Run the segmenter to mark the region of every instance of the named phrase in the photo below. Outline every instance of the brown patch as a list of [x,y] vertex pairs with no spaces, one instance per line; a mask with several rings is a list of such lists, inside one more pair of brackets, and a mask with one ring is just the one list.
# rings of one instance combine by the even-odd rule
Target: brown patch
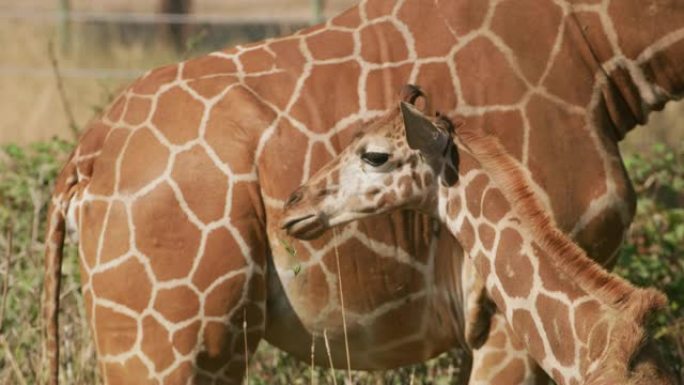
[[136,81],[130,88],[132,92],[141,95],[151,95],[157,93],[161,86],[172,82],[176,79],[178,71],[178,65],[174,64],[152,70],[148,75]]
[[462,176],[467,175],[470,171],[475,170],[482,169],[479,163],[469,152],[461,151],[459,153],[459,174]]
[[413,180],[412,180],[410,175],[403,175],[397,182],[398,189],[400,196],[405,197],[403,198],[411,197],[413,194]]
[[499,330],[489,335],[489,336],[486,342],[486,346],[492,348],[502,349],[506,347],[506,342],[507,340],[506,335],[503,331]]
[[361,24],[361,20],[359,12],[359,6],[350,9],[345,12],[338,15],[331,20],[331,24],[335,26],[345,27],[350,28],[357,28]]
[[[294,96],[294,90],[302,71],[303,66],[306,60],[303,56],[298,46],[298,40],[290,39],[285,40],[277,40],[271,43],[268,47],[275,53],[275,60],[274,64],[277,71],[273,73],[247,77],[242,80],[247,87],[261,99],[273,104],[279,109],[284,110],[290,101]],[[274,87],[273,84],[278,84],[278,87]],[[236,116],[241,116],[239,112]]]
[[98,351],[113,355],[124,353],[132,349],[137,339],[137,321],[121,313],[100,305],[96,305],[94,313],[94,326],[97,331],[94,336],[97,340]]
[[[483,368],[491,368],[496,366],[500,364],[507,356],[507,352],[503,351],[494,351],[486,353],[481,363]],[[491,373],[485,370],[484,373],[488,374]]]
[[475,106],[482,106],[503,104],[508,105],[516,103],[520,100],[526,91],[526,85],[513,71],[505,56],[496,48],[492,42],[483,37],[478,37],[459,50],[455,57],[455,62],[458,75],[461,80],[464,99],[468,103]]
[[256,138],[260,131],[269,125],[274,118],[273,112],[260,105],[242,89],[233,89],[220,101],[212,107],[206,129],[205,138],[207,142],[221,160],[235,173],[248,173],[254,170],[253,148]]
[[458,36],[462,36],[482,26],[490,4],[486,1],[464,1],[442,0],[436,0],[436,7],[440,9],[443,15],[459,15],[459,17],[440,17],[444,22],[448,23],[452,31]]
[[233,60],[223,57],[206,55],[189,60],[184,63],[182,71],[182,79],[191,80],[206,76],[225,75],[232,75],[237,73],[237,67]]
[[454,88],[454,84],[450,79],[452,78],[448,63],[426,63],[421,66],[417,76],[415,82],[421,86],[426,95],[434,95],[430,100],[430,105],[428,111],[430,113],[437,111],[453,111],[458,103],[456,96],[456,92]]
[[154,125],[171,143],[179,145],[183,144],[193,139],[197,138],[204,107],[202,103],[194,98],[185,91],[178,87],[174,87],[159,96],[157,103],[152,119]]
[[[444,16],[440,14],[438,8],[431,5],[427,5],[424,0],[407,0],[402,6],[397,15],[400,20],[405,23],[416,42],[428,42],[416,44],[416,53],[420,58],[431,57],[443,57],[447,55],[452,47],[457,41],[449,29],[447,24],[443,20]],[[442,94],[434,94],[430,93],[430,95],[440,95],[440,99]],[[430,83],[419,83],[417,84],[428,84]],[[434,38],[439,35],[439,39]]]
[[475,116],[464,118],[465,127],[482,128],[483,131],[498,138],[509,154],[519,161],[522,161],[522,157],[524,144],[524,132],[525,130],[521,111],[515,110],[516,111],[490,112]]
[[398,197],[394,190],[381,195],[383,196],[381,196],[378,200],[375,205],[378,209],[382,209],[388,207],[394,207],[396,206],[398,201]]
[[127,101],[127,96],[123,93],[119,96],[111,103],[106,112],[106,118],[112,122],[118,123],[122,117]]
[[477,271],[481,277],[488,277],[491,271],[491,263],[483,253],[479,252],[473,259],[473,263]]
[[[340,273],[337,269],[335,251],[331,250],[323,256],[323,262],[329,271],[336,273],[336,275],[344,277],[343,288],[346,310],[362,314],[374,310],[380,305],[417,292],[424,288],[425,282],[421,274],[409,266],[392,258],[384,258],[379,256],[355,238],[353,238],[338,247],[338,252],[341,260],[345,255],[346,262],[340,261]],[[372,269],[360,269],[359,266],[372,266]],[[368,293],[369,296],[358,296],[359,292]],[[397,237],[397,234],[389,234],[386,238]]]
[[236,227],[239,234],[247,245],[250,245],[250,258],[255,264],[265,267],[265,258],[269,251],[266,250],[268,242],[263,231],[263,227],[266,220],[264,210],[261,199],[261,191],[256,183],[249,183],[241,182],[233,185],[230,218],[231,223],[240,225]]
[[617,209],[607,209],[590,221],[575,237],[576,242],[595,260],[603,265],[614,255],[622,243],[624,234],[626,230],[626,226],[620,214]]
[[[634,59],[647,48],[670,32],[680,29],[684,23],[684,14],[681,10],[681,4],[677,1],[651,1],[645,2],[641,0],[623,0],[618,3],[610,3],[608,9],[608,14],[612,21],[618,37],[618,43],[625,55],[630,59]],[[638,21],[638,27],[635,27],[635,21]]]
[[[215,372],[221,369],[226,363],[230,361],[232,352],[231,347],[231,337],[225,325],[221,323],[212,321],[207,323],[204,330],[205,350],[199,352],[196,362],[198,367],[211,372]],[[241,350],[240,354],[245,354]]]
[[246,281],[246,277],[245,273],[241,273],[232,277],[213,287],[211,291],[207,293],[204,305],[204,315],[211,317],[213,316],[218,317],[224,316],[237,307],[243,300],[242,295],[244,286]]
[[511,49],[522,71],[530,82],[535,83],[539,80],[546,66],[559,30],[562,14],[560,7],[549,0],[507,0],[498,5],[492,21],[492,31],[500,37]]
[[567,295],[570,300],[574,300],[587,294],[579,288],[572,278],[564,276],[554,264],[552,259],[546,251],[540,248],[540,247],[536,242],[532,244],[534,253],[537,257],[540,277],[543,287],[547,290],[561,292]]
[[518,231],[508,228],[501,231],[495,262],[494,260],[495,273],[507,294],[512,297],[520,297],[524,298],[528,296],[532,287],[533,281],[533,267],[527,255],[522,252],[522,244],[523,240]]
[[260,46],[254,47],[245,52],[241,53],[238,59],[241,62],[243,70],[246,74],[264,72],[269,71],[274,69],[274,58],[261,44]]
[[502,369],[498,373],[495,377],[493,377],[490,384],[494,385],[521,384],[524,383],[527,372],[526,371],[525,364],[522,359],[514,358]]
[[332,160],[334,155],[330,153],[324,143],[320,142],[315,142],[311,148],[310,169],[310,175],[313,175],[315,173]]
[[546,355],[543,344],[536,325],[528,312],[523,310],[514,310],[511,322],[514,332],[518,335],[528,348],[531,355],[537,362],[542,362]]
[[[283,120],[278,126],[271,138],[264,147],[259,167],[259,171],[260,175],[269,175],[272,177],[263,180],[262,187],[267,195],[277,199],[285,200],[299,185],[302,180],[306,151],[292,151],[293,147],[303,149],[308,148],[308,138],[288,123]],[[287,157],[282,155],[287,153]]]
[[484,174],[480,174],[471,181],[465,190],[466,200],[467,209],[469,214],[476,218],[480,217],[481,213],[483,194],[485,189],[489,183],[489,178]]
[[589,343],[589,357],[591,361],[595,361],[599,359],[602,355],[608,345],[609,337],[608,339],[609,330],[608,326],[605,321],[594,325],[590,334]]
[[98,155],[93,167],[92,178],[88,186],[89,192],[96,195],[104,195],[108,196],[114,194],[115,174],[115,169],[117,160],[130,133],[130,131],[123,129],[113,129],[110,133],[107,139],[102,146],[102,152]]
[[[105,140],[111,129],[111,127],[100,120],[95,120],[88,125],[88,127],[79,140],[77,151],[79,156],[94,154],[102,149]],[[81,175],[91,176],[94,161],[92,158],[88,158],[77,163],[78,170]]]
[[185,277],[190,269],[198,249],[200,237],[200,232],[189,220],[176,200],[172,190],[167,184],[162,184],[136,201],[132,208],[137,246],[148,258],[157,280],[167,280]]
[[365,3],[365,10],[367,18],[370,20],[381,17],[390,15],[396,3],[391,2],[376,0],[371,0]]
[[486,192],[483,201],[483,214],[486,219],[492,223],[495,224],[499,223],[504,216],[511,211],[511,206],[498,188],[489,188]]
[[124,122],[130,125],[138,125],[144,122],[148,117],[150,113],[151,107],[151,100],[135,96],[131,96],[128,100],[125,111]]
[[201,291],[205,290],[213,283],[222,276],[230,272],[243,268],[247,266],[247,262],[241,252],[238,244],[230,233],[224,228],[220,228],[213,231],[209,234],[206,242],[204,254],[201,257],[192,279],[193,284]]
[[122,363],[103,363],[103,370],[106,383],[114,384],[147,385],[154,385],[159,382],[148,377],[149,375],[147,368],[141,360],[135,356]]
[[491,300],[496,304],[498,309],[501,314],[505,314],[507,310],[507,306],[498,287],[493,287],[490,292]]
[[162,289],[158,290],[155,300],[154,307],[166,319],[174,323],[178,323],[196,316],[199,312],[200,307],[199,298],[195,292],[186,286],[179,286],[169,289]]
[[200,329],[201,323],[200,321],[195,321],[185,327],[174,332],[172,339],[174,348],[181,354],[186,355],[190,353],[196,346],[198,338],[198,334]]
[[495,238],[495,231],[490,225],[484,224],[480,224],[478,227],[478,232],[479,238],[483,245],[486,250],[492,250],[493,245]]
[[188,382],[188,379],[192,377],[193,372],[193,367],[190,361],[185,361],[181,363],[163,379],[165,385],[184,384]]
[[424,182],[425,186],[430,186],[433,184],[434,180],[433,176],[431,172],[426,172],[422,175],[422,179],[424,179]]
[[354,50],[354,40],[351,32],[347,32],[332,30],[327,30],[314,35],[306,37],[305,41],[311,52],[312,56],[315,60],[325,60],[336,59],[348,56],[352,54]]
[[397,102],[397,96],[402,86],[406,84],[413,68],[413,64],[406,64],[401,66],[381,69],[375,69],[368,72],[366,83],[366,93],[367,97],[366,101],[368,109],[373,110],[384,110],[396,106]]
[[[592,22],[591,28],[582,21],[578,24],[577,14],[571,14],[564,19],[565,27],[560,50],[553,59],[553,64],[544,83],[545,88],[567,102],[582,107],[587,106],[594,91],[595,73],[600,70],[596,55],[605,56],[612,56],[610,45],[603,32],[598,19]],[[583,36],[591,30],[592,40],[591,49],[585,39],[590,38]],[[584,16],[587,22],[599,15],[591,15],[591,17]],[[586,31],[580,30],[586,27]]]
[[[318,133],[328,132],[337,122],[355,112],[359,109],[359,103],[357,89],[361,69],[357,61],[348,61],[336,64],[318,65],[313,68],[310,75],[304,83],[299,98],[292,108],[291,116],[306,125],[308,129]],[[323,115],[321,111],[327,111]]]
[[124,306],[137,312],[142,312],[148,305],[151,298],[152,284],[146,273],[144,265],[132,258],[119,265],[102,272],[98,272],[92,275],[92,284],[93,290],[99,298],[103,298]]
[[568,307],[564,304],[557,300],[542,294],[537,297],[536,307],[541,315],[541,319],[545,334],[552,350],[553,354],[563,366],[569,366],[574,363],[575,353],[575,343],[572,328],[570,322],[570,313]]
[[588,344],[591,331],[601,317],[601,306],[597,300],[591,300],[583,303],[576,307],[574,311],[576,315],[575,320],[575,328],[579,339],[583,344]]
[[467,253],[473,248],[475,240],[475,231],[472,225],[468,219],[464,220],[461,228],[455,236],[459,241],[463,247],[464,251]]
[[[180,188],[185,202],[198,218],[205,223],[219,220],[224,217],[228,187],[228,178],[213,162],[201,146],[197,145],[177,155],[175,159],[171,176]],[[196,176],[201,171],[201,180]]]
[[141,349],[152,362],[156,371],[160,372],[164,370],[174,363],[175,358],[168,332],[166,328],[151,316],[147,316],[142,320],[143,336],[141,344]]
[[238,81],[236,77],[227,75],[228,76],[215,76],[207,78],[202,78],[188,81],[187,85],[202,97],[208,99],[214,98],[223,92],[229,87],[233,85]]
[[89,268],[95,267],[99,242],[106,215],[108,204],[100,201],[85,202],[81,208],[81,214],[79,230],[80,245],[82,250],[83,259]]
[[[606,177],[601,158],[592,140],[583,115],[570,114],[552,102],[539,97],[533,97],[528,106],[527,110],[530,121],[529,156],[529,168],[532,176],[548,193],[558,227],[564,231],[570,231],[581,215],[595,199],[606,193]],[[559,129],[549,130],[547,127],[555,127]],[[560,127],[557,122],[564,122]],[[566,72],[563,76],[568,76]]]
[[167,165],[169,153],[168,149],[161,144],[147,128],[137,130],[133,133],[124,153],[120,170],[120,179],[118,187],[118,191],[125,194],[136,192],[154,180],[160,177]]
[[[373,63],[387,63],[404,61],[408,59],[408,54],[407,43],[399,30],[389,21],[376,22],[365,27],[360,31],[361,47],[361,56],[366,62]],[[393,5],[390,1],[387,4]]]
[[[368,331],[369,335],[372,335],[374,344],[379,345],[390,343],[410,335],[414,334],[416,330],[423,322],[424,312],[429,308],[424,296],[415,300],[406,300],[399,306],[390,310],[379,316],[376,319]],[[402,322],[395,322],[400,318]],[[405,352],[404,350],[399,350]]]

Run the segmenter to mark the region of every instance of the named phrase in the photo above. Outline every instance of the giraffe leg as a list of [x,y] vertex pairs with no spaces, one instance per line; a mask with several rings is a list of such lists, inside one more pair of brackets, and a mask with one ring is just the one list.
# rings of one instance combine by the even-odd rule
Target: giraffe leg
[[473,351],[473,363],[470,378],[469,385],[537,385],[548,384],[548,378],[527,353],[522,344],[508,326],[502,314],[497,312],[491,316],[489,333],[481,346]]
[[171,190],[162,186],[149,194],[151,199],[133,204],[109,200],[87,202],[82,205],[80,215],[81,260],[84,295],[104,383],[109,385],[148,384],[166,385],[187,384],[241,384],[249,359],[264,334],[266,289],[265,274],[265,259],[267,244],[262,226],[248,200],[253,195],[251,189],[234,189],[233,198],[242,200],[239,208],[230,212],[228,223],[203,227],[190,223],[185,217]]

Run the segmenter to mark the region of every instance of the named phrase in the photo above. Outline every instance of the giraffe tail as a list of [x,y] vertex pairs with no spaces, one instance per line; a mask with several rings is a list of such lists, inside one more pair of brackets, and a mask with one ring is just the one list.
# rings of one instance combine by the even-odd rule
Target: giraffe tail
[[60,297],[61,266],[63,257],[63,251],[66,229],[66,215],[68,208],[69,199],[77,180],[76,168],[70,159],[66,166],[62,171],[57,180],[48,211],[48,221],[45,242],[45,264],[42,311],[45,333],[43,347],[43,368],[47,360],[48,370],[47,385],[59,385],[59,349],[58,316]]

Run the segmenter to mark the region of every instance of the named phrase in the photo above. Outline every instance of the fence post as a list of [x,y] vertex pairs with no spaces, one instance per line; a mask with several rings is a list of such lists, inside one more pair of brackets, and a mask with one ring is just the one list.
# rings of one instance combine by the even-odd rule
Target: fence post
[[63,52],[69,52],[71,48],[71,39],[70,22],[69,15],[71,8],[70,4],[70,0],[59,0],[59,13],[60,17],[59,26],[59,31],[60,47]]
[[326,0],[310,0],[311,1],[312,17],[312,24],[316,24],[324,21],[324,1]]

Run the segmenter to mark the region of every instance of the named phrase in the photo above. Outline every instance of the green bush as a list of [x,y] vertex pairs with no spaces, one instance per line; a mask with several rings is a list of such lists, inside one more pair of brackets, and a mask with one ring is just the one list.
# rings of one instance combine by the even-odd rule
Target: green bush
[[669,301],[667,308],[654,316],[652,331],[657,339],[662,341],[659,346],[664,347],[663,352],[679,375],[684,381],[684,368],[682,363],[684,356],[684,148],[670,149],[660,145],[654,147],[651,153],[646,156],[636,154],[626,159],[626,164],[639,198],[634,222],[629,231],[615,271],[637,285],[655,287],[667,294]]
[[[43,269],[43,238],[46,208],[53,181],[72,147],[70,143],[58,139],[25,147],[6,146],[0,150],[0,282],[8,287],[8,294],[0,304],[0,383],[34,384],[41,375],[41,333],[40,304]],[[661,344],[668,360],[684,379],[682,360],[684,353],[684,199],[684,148],[672,149],[658,146],[649,154],[628,156],[626,163],[639,197],[635,221],[627,236],[626,244],[622,249],[616,271],[638,285],[658,287],[670,297],[668,308],[654,317],[652,331]],[[72,247],[65,254],[61,313],[62,345],[62,384],[98,384],[93,344],[88,332],[79,285],[77,257]],[[392,371],[373,373],[353,372],[354,382],[366,384],[400,384],[411,383],[451,384],[458,376],[462,352],[455,351],[423,364]],[[309,366],[263,343],[250,366],[250,384],[310,384],[312,374]],[[330,369],[316,368],[313,374],[319,384],[332,383]],[[336,370],[337,383],[343,383],[347,373]]]

